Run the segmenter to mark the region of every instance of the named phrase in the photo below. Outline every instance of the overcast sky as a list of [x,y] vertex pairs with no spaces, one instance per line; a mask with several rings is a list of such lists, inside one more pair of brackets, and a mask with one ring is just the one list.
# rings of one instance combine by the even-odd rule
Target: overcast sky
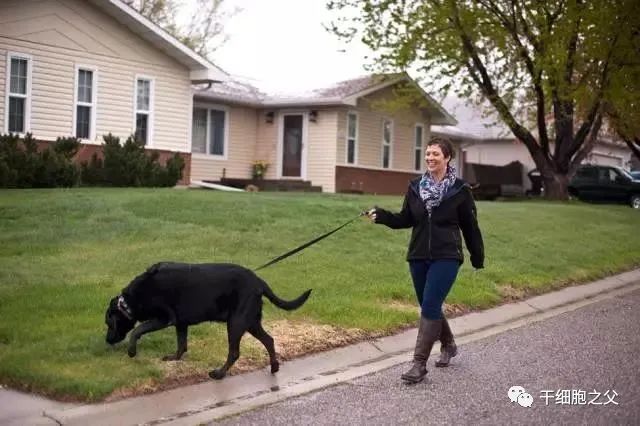
[[225,8],[231,8],[237,6],[244,9],[226,23],[225,31],[231,38],[214,54],[213,62],[229,73],[251,79],[259,87],[271,90],[293,92],[311,88],[324,87],[338,81],[367,74],[363,67],[368,50],[364,45],[346,45],[324,29],[321,24],[330,22],[333,12],[326,11],[325,0],[225,0]]

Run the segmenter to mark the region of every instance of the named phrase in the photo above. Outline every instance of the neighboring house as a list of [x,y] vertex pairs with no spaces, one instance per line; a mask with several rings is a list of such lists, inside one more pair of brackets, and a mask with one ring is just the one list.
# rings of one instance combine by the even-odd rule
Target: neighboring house
[[[493,116],[488,116],[483,112],[483,108],[474,104],[468,105],[462,100],[455,97],[447,97],[442,102],[443,107],[455,117],[459,124],[455,126],[432,126],[432,134],[447,137],[460,147],[463,163],[503,166],[516,161],[523,163],[522,181],[525,189],[531,188],[531,182],[526,173],[537,168],[526,146],[517,139],[507,126]],[[626,168],[630,168],[631,152],[625,144],[602,137],[584,161],[584,163],[609,165],[614,165]]]
[[123,140],[133,133],[145,142],[146,147],[164,153],[181,152],[187,161],[186,174],[182,182],[188,183],[191,144],[192,84],[223,81],[228,78],[224,72],[189,49],[120,0],[3,0],[0,6],[0,133],[12,132],[22,134],[30,132],[40,141],[52,141],[61,136],[77,136],[83,142],[80,157],[86,159],[97,150],[105,134],[112,133]]
[[[192,180],[218,181],[222,178],[250,178],[253,161],[265,161],[270,164],[265,179],[307,181],[327,192],[359,192],[385,194],[399,194],[406,191],[408,181],[424,170],[424,147],[430,136],[432,124],[453,125],[457,122],[445,111],[405,73],[392,75],[368,76],[338,83],[331,87],[292,97],[268,95],[247,84],[234,81],[194,90],[194,115],[192,135]],[[415,95],[414,101],[402,106],[392,105],[397,91],[408,89]]]

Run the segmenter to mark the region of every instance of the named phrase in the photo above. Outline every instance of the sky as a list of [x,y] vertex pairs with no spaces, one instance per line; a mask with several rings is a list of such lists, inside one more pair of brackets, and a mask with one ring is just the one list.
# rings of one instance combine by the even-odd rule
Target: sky
[[346,44],[322,27],[322,23],[329,23],[335,13],[326,10],[325,0],[225,0],[224,4],[225,8],[239,7],[243,10],[228,20],[225,26],[225,33],[229,36],[229,40],[213,54],[213,62],[232,75],[239,76],[258,87],[274,92],[296,92],[328,86],[333,83],[367,74],[363,66],[366,62],[365,56],[370,53],[367,47],[362,44]]

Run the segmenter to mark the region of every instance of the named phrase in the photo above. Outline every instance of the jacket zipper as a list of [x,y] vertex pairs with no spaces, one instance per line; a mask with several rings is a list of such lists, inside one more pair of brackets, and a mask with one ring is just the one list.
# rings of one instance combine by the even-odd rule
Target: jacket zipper
[[431,241],[432,237],[431,218],[431,211],[428,211],[429,230],[428,250],[428,254],[429,260],[431,257]]

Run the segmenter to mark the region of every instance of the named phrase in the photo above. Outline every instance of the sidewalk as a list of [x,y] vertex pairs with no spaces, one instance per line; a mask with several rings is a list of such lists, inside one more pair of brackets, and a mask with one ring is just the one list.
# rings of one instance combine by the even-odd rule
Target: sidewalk
[[[378,371],[409,361],[415,342],[416,329],[412,329],[398,335],[377,339],[283,363],[279,372],[273,376],[265,369],[245,374],[228,377],[221,381],[212,381],[153,394],[105,404],[77,405],[64,404],[0,388],[0,424],[15,425],[127,425],[131,424],[158,425],[193,425],[295,396]],[[450,324],[459,343],[498,333],[525,323],[556,315],[561,311],[571,310],[600,298],[640,287],[640,268],[587,284],[570,287],[551,293],[452,319]],[[433,351],[439,351],[439,344]]]

